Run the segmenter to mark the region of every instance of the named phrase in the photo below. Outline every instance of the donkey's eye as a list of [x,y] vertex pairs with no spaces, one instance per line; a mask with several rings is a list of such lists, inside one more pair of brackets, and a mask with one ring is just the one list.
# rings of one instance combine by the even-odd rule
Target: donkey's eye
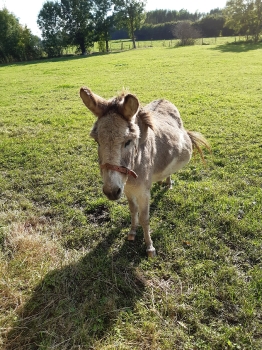
[[131,141],[132,140],[128,140],[125,144],[125,148],[130,145]]

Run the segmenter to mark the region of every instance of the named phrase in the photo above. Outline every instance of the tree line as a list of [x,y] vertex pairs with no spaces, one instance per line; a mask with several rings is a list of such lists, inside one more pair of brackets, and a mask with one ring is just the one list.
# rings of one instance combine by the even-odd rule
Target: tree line
[[145,22],[147,24],[157,25],[155,24],[174,22],[180,21],[189,20],[194,22],[206,15],[204,13],[194,12],[196,13],[191,13],[184,9],[179,10],[181,11],[173,10],[168,10],[160,9],[158,10],[150,11],[146,13],[146,17]]
[[176,33],[175,27],[177,26],[182,27],[181,22],[186,22],[191,25],[191,32],[195,34],[197,30],[199,37],[212,37],[237,35],[246,36],[247,40],[251,38],[256,42],[260,39],[262,28],[262,0],[231,0],[226,2],[226,7],[222,9],[217,8],[212,10],[208,13],[197,13],[192,14],[185,10],[176,11],[164,10],[159,10],[147,12],[145,21],[135,33],[138,40],[158,40],[171,39],[175,37],[174,33]]
[[[137,40],[160,40],[178,38],[188,36],[215,37],[219,36],[242,35],[257,42],[260,38],[262,27],[262,0],[228,0],[224,9],[214,9],[207,13],[190,13],[186,10],[158,10],[145,12],[145,2],[141,0],[48,0],[43,5],[38,16],[37,23],[42,32],[42,39],[34,36],[28,28],[20,25],[18,19],[6,9],[0,10],[0,62],[5,62],[38,59],[44,54],[50,57],[60,56],[65,48],[75,45],[78,53],[85,54],[93,46],[94,42],[98,42],[100,51],[109,51],[108,40],[130,38],[135,49]],[[189,40],[184,42],[193,42]]]
[[37,36],[33,35],[29,29],[25,26],[20,26],[18,19],[4,8],[3,10],[0,10],[0,63],[10,62],[15,61],[22,61],[36,59],[40,58],[42,55],[41,40]]
[[192,28],[198,31],[200,37],[208,37],[229,36],[237,34],[233,30],[226,25],[225,26],[226,20],[223,15],[207,15],[197,21],[193,21],[187,20],[172,22],[168,22],[156,24],[150,24],[144,23],[135,33],[137,40],[169,40],[174,38],[178,38],[174,35],[174,28],[181,23],[185,22],[189,23]]

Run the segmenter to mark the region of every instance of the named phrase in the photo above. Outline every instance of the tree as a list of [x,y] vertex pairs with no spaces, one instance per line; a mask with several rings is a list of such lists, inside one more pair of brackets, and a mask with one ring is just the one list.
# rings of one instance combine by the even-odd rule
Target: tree
[[251,3],[249,9],[249,18],[251,22],[250,28],[251,32],[252,35],[255,42],[258,42],[259,39],[261,34],[262,28],[262,1],[258,0],[254,0],[256,1],[251,1]]
[[145,3],[141,0],[114,0],[115,6],[116,17],[119,29],[124,27],[128,29],[128,32],[132,40],[133,44],[133,48],[136,48],[135,35],[135,30],[140,28],[142,24],[145,19]]
[[183,9],[179,11],[173,10],[163,10],[159,9],[161,10],[156,10],[147,12],[146,15],[145,23],[148,24],[152,24],[154,25],[162,23],[174,22],[178,21],[187,20],[195,21],[201,18],[203,14],[197,12],[193,13],[189,13],[187,10]]
[[61,19],[61,11],[59,3],[52,1],[47,1],[43,6],[39,13],[37,23],[39,27],[42,31],[43,45],[44,49],[50,58],[51,57],[60,56],[64,47],[66,47],[66,40],[63,31]]
[[5,7],[4,9],[0,11],[0,34],[1,32],[0,41],[0,57],[1,61],[6,62],[8,62],[10,57],[15,56],[16,56],[16,49],[19,39],[19,23],[16,17],[9,13],[7,9]]
[[113,3],[112,5],[112,0],[95,0],[94,2],[95,8],[94,13],[95,13],[94,17],[95,27],[95,37],[97,41],[101,43],[105,42],[106,43],[106,47],[105,48],[108,53],[109,49],[110,32],[114,22],[114,16],[109,14],[112,9]]
[[224,14],[226,18],[226,24],[229,28],[233,29],[236,33],[241,34],[248,35],[248,25],[247,4],[245,0],[229,0],[231,1],[227,1],[226,6],[224,10]]
[[82,54],[85,54],[87,48],[93,45],[94,39],[94,32],[93,9],[93,0],[61,0],[60,9],[61,7],[61,17],[64,35],[66,36],[68,44],[78,46]]
[[60,2],[48,1],[44,4],[39,14],[37,23],[42,31],[44,40],[44,44],[50,54],[56,55],[60,53],[63,48],[69,45],[76,45],[83,55],[86,53],[86,49],[93,44],[94,38],[93,4],[93,0],[60,0]]
[[204,17],[198,22],[198,27],[199,27],[204,37],[218,37],[222,32],[225,22],[225,18],[221,15],[208,15]]
[[193,44],[196,39],[200,37],[201,37],[200,31],[199,31],[194,27],[190,21],[180,21],[182,22],[178,22],[173,29],[173,35],[177,38],[181,40],[181,44],[184,46],[185,45],[189,45]]
[[178,13],[178,20],[181,21],[194,21],[198,19],[199,17],[198,13],[197,12],[194,14],[190,14],[187,10],[183,9],[181,9]]
[[145,25],[146,24],[151,24],[155,25],[157,24],[169,22],[178,20],[178,13],[176,10],[170,11],[172,10],[167,10],[157,9],[159,10],[150,11],[146,13]]
[[212,15],[219,16],[223,15],[223,10],[220,8],[215,8],[210,10],[209,15]]
[[226,18],[226,22],[225,25],[234,30],[236,33],[244,35],[248,38],[250,35],[253,36],[254,41],[257,42],[260,36],[262,27],[262,0],[231,0],[226,2],[226,6],[224,10],[224,14]]
[[20,30],[19,37],[18,45],[17,47],[20,60],[30,60],[34,59],[39,58],[41,57],[43,52],[42,47],[41,39],[31,33],[30,29],[26,27],[20,26]]
[[11,13],[5,8],[0,11],[0,62],[5,62],[26,60],[38,58],[41,56],[42,52],[41,50],[40,39],[33,35],[29,29],[25,26],[20,25],[18,19]]

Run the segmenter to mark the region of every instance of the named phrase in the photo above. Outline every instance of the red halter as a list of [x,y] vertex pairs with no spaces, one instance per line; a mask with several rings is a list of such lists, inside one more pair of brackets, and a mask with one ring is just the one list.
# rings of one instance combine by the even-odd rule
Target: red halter
[[124,174],[129,175],[130,175],[136,179],[138,176],[135,172],[123,166],[119,166],[108,164],[110,163],[106,163],[102,165],[100,165],[101,170],[102,169],[107,169],[117,171]]

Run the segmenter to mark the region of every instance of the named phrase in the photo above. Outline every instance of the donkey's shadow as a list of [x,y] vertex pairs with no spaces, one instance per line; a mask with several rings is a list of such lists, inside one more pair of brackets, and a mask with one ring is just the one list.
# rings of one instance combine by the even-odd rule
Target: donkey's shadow
[[146,282],[138,268],[140,257],[145,258],[140,238],[134,245],[124,242],[120,248],[115,245],[115,237],[119,234],[120,230],[112,230],[110,234],[89,253],[75,263],[51,272],[47,274],[39,285],[34,290],[31,297],[21,311],[15,326],[8,332],[4,348],[9,350],[13,349],[26,350],[59,348],[60,349],[77,349],[82,348],[91,349],[95,341],[105,337],[114,325],[118,317],[123,317],[132,311],[137,300],[142,296]]
[[[110,333],[118,317],[125,317],[133,311],[137,300],[142,297],[146,284],[146,280],[139,268],[140,261],[145,258],[142,229],[140,229],[135,242],[124,241],[122,245],[118,247],[119,241],[115,238],[121,235],[122,228],[114,229],[92,250],[82,258],[76,262],[48,273],[33,292],[31,297],[19,313],[19,318],[14,326],[7,335],[4,347],[7,350],[29,350],[57,348],[62,349],[77,349],[81,348],[92,349],[92,344]],[[152,189],[151,214],[157,209],[158,203],[166,193],[167,187],[156,185]]]

